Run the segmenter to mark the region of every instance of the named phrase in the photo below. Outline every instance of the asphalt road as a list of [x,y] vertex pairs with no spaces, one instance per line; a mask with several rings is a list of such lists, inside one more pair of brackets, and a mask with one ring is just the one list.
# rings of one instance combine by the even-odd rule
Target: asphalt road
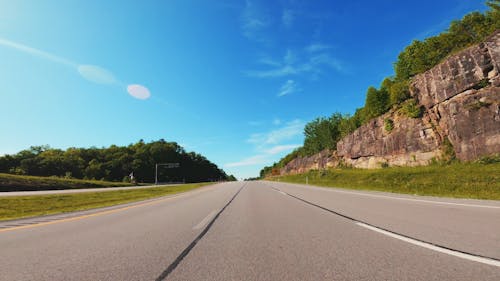
[[14,222],[0,223],[0,280],[500,280],[500,202],[494,201],[441,199],[321,188],[270,182],[234,182],[205,187],[179,195],[103,210],[97,210],[65,217],[24,220],[18,224]]

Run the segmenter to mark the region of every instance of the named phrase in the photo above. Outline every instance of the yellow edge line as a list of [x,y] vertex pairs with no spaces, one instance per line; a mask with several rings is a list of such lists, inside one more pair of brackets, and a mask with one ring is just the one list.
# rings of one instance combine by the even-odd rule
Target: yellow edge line
[[[37,223],[28,225],[19,226],[8,228],[0,229],[0,233],[10,231],[37,227],[49,225],[59,223],[79,220],[87,218],[99,216],[118,212],[139,207],[161,203],[161,202],[180,197],[188,195],[192,195],[194,193],[186,194],[188,192],[183,192],[182,194],[174,195],[163,199],[159,199],[149,202],[142,203],[115,209],[80,216],[63,219],[53,221]],[[196,193],[204,192],[208,190],[197,191]]]

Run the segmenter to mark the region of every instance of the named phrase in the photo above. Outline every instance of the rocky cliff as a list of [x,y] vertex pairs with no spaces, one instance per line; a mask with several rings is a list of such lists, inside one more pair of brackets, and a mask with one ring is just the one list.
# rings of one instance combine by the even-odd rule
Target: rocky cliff
[[[411,94],[424,109],[421,118],[409,118],[394,110],[372,120],[338,142],[336,151],[324,151],[311,157],[299,158],[293,160],[280,170],[282,174],[301,173],[308,170],[345,165],[362,168],[375,168],[383,166],[411,166],[428,164],[431,159],[438,159],[451,152],[460,160],[469,161],[483,156],[500,153],[500,31],[497,31],[484,42],[464,50],[450,57],[440,64],[428,71],[413,78],[410,88]],[[391,131],[386,130],[384,122],[391,119],[394,125]]]

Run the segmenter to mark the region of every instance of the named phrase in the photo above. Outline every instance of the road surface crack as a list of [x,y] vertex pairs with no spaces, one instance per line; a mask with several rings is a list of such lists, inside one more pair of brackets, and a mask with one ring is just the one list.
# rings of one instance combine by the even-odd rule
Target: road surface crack
[[241,191],[245,187],[246,183],[245,182],[230,200],[226,204],[215,216],[208,224],[198,236],[190,243],[172,263],[161,273],[159,277],[154,280],[159,281],[165,280],[168,276],[180,263],[189,253],[204,236],[209,230],[214,223],[227,207],[228,207]]

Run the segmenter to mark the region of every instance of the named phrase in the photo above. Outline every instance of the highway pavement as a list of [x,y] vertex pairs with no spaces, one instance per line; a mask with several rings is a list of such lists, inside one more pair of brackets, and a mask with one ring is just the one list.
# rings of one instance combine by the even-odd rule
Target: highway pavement
[[204,187],[178,195],[110,208],[71,214],[0,223],[0,280],[500,280],[500,201],[492,201],[447,199],[323,188],[273,182],[233,182]]

